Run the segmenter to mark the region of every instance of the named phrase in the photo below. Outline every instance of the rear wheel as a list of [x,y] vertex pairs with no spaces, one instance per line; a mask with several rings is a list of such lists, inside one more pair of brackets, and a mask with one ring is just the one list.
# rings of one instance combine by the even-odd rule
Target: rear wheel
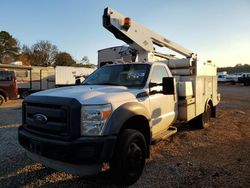
[[125,129],[121,134],[118,139],[118,141],[114,155],[114,158],[111,164],[111,170],[112,178],[114,179],[115,183],[122,185],[130,185],[134,183],[138,180],[141,175],[144,168],[147,150],[147,147],[145,139],[143,135],[138,131],[130,129]]
[[20,93],[20,97],[23,99],[27,97],[27,96],[31,94],[27,91],[23,91]]
[[5,99],[3,95],[0,95],[0,107],[5,101]]
[[196,117],[192,120],[190,122],[192,126],[198,128],[203,129],[209,127],[210,125],[211,116],[212,108],[211,104],[208,103],[205,108],[205,111],[200,115]]

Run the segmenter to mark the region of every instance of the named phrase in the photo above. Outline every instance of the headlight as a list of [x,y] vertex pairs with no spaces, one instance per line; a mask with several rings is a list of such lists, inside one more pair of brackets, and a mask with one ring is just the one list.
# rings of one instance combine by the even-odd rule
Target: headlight
[[101,135],[105,124],[110,115],[112,111],[111,104],[105,104],[107,105],[89,106],[82,106],[81,113],[81,135],[92,136]]

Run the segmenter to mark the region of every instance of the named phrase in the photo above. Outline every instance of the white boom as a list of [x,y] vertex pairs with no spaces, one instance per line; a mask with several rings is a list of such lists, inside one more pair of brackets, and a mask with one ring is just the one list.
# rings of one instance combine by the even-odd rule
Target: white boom
[[[143,60],[150,61],[150,54],[156,54],[154,48],[154,44],[161,47],[165,47],[174,51],[186,57],[191,59],[196,60],[196,55],[191,51],[172,41],[152,31],[137,23],[129,18],[110,8],[106,8],[104,11],[103,20],[103,26],[115,35],[115,37],[125,42],[132,48],[138,50],[138,59]],[[125,19],[128,19],[129,24],[124,26]],[[168,55],[169,59],[172,57]]]

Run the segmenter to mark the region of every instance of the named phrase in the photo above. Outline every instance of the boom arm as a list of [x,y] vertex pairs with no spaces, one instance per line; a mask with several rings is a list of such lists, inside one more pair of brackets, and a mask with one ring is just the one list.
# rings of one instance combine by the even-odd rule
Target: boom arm
[[109,8],[104,9],[103,22],[103,26],[108,30],[114,34],[116,38],[122,40],[129,45],[140,52],[140,51],[144,51],[148,53],[153,52],[154,52],[154,44],[161,47],[165,47],[174,51],[188,58],[191,58],[196,59],[196,54],[174,42],[171,41],[152,31],[137,23],[132,20],[130,20],[129,26],[128,30],[123,28],[124,23],[124,19],[128,18],[124,16],[118,12]]

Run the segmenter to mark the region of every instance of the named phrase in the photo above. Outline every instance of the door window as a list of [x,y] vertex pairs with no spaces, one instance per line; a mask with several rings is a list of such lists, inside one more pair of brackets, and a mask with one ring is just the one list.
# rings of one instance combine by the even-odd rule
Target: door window
[[12,80],[12,76],[11,72],[5,71],[0,71],[0,81],[11,81]]
[[151,75],[151,83],[162,83],[162,79],[163,77],[167,77],[169,76],[167,72],[165,67],[163,66],[155,66],[153,69],[153,71]]

